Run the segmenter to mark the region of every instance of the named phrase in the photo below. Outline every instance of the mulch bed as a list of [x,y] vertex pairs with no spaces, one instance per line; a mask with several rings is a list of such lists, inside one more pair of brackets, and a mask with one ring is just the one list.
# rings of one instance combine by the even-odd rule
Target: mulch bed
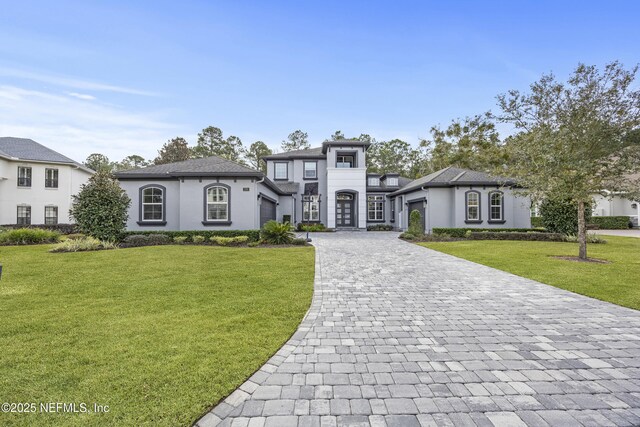
[[552,258],[569,261],[576,262],[590,263],[605,264],[609,264],[612,262],[605,260],[593,258],[582,259],[578,257],[574,256],[551,256]]

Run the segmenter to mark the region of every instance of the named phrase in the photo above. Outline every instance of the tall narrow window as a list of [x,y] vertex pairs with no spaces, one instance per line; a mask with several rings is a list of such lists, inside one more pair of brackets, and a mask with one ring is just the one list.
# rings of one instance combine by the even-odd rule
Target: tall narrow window
[[396,210],[396,199],[391,199],[390,202],[390,222],[395,222]]
[[490,221],[503,221],[503,192],[496,191],[489,193],[490,213]]
[[311,222],[316,221],[320,221],[320,211],[319,207],[320,203],[320,199],[318,195],[303,195],[303,221],[309,221]]
[[305,161],[304,164],[304,178],[307,179],[317,179],[317,162],[313,161]]
[[468,191],[466,194],[466,221],[480,221],[480,193],[476,191]]
[[277,180],[287,180],[288,178],[288,163],[284,163],[280,162],[281,163],[275,163],[274,165],[275,169],[274,178]]
[[18,187],[31,187],[32,168],[30,167],[24,167],[20,166],[19,168],[18,166]]
[[367,197],[368,205],[368,221],[384,221],[384,196],[380,195],[373,195]]
[[45,225],[54,225],[58,224],[58,207],[56,206],[45,206]]
[[142,190],[142,221],[163,221],[164,217],[164,189],[157,187],[148,187]]
[[45,187],[48,188],[58,188],[58,173],[59,175],[58,169],[54,169],[48,168],[46,169],[45,170]]
[[218,186],[212,186],[207,189],[206,221],[229,221],[229,191],[226,187]]
[[28,206],[24,205],[22,206],[18,206],[17,209],[17,224],[20,225],[30,225],[31,223],[31,206]]

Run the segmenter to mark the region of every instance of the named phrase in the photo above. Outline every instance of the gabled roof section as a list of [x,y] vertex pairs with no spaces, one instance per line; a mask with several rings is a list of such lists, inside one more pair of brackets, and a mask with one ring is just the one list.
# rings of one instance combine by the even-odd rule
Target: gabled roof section
[[[400,176],[399,173],[392,172],[381,175],[377,173],[367,173],[367,182],[366,184],[367,192],[393,192],[398,190],[412,181],[411,179],[404,177]],[[370,186],[368,179],[370,177],[380,177],[380,186]],[[388,186],[386,177],[391,177],[398,178],[398,185],[392,186]]]
[[230,160],[224,159],[216,156],[204,157],[206,158],[191,159],[178,162],[159,165],[155,165],[142,168],[118,172],[114,175],[120,179],[158,178],[197,176],[246,176],[263,177],[262,172],[250,168]]
[[93,173],[92,171],[81,164],[31,139],[26,138],[4,137],[0,137],[0,157],[12,160],[31,161],[38,162],[67,164],[72,165],[82,169],[88,172]]
[[514,181],[507,178],[497,177],[491,175],[484,172],[479,172],[461,168],[451,167],[446,168],[412,181],[406,184],[391,195],[398,195],[419,189],[423,187],[450,187],[460,185],[515,185]]
[[362,146],[366,149],[372,144],[369,142],[363,141],[356,139],[339,139],[341,140],[324,141],[322,147],[322,153],[326,154],[327,150],[329,146],[338,145],[336,146],[358,147]]
[[326,155],[322,151],[322,146],[313,148],[298,150],[289,151],[289,152],[278,153],[262,157],[263,160],[280,160],[303,159],[325,159]]

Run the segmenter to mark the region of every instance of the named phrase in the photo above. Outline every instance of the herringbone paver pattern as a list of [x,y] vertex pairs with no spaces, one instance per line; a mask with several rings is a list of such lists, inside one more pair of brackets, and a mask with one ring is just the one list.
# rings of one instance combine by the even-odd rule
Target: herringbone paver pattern
[[314,243],[317,247],[315,293],[311,311],[291,340],[255,375],[198,422],[198,426],[409,426],[640,426],[640,313],[581,296],[397,240],[395,233],[356,233],[314,234]]

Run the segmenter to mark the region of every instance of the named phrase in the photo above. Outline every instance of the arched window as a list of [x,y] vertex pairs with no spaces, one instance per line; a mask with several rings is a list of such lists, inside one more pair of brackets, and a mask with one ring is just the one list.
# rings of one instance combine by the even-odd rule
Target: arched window
[[164,221],[165,201],[165,189],[161,186],[149,186],[141,188],[141,222],[155,222]]
[[477,191],[466,191],[466,201],[465,205],[466,209],[466,222],[481,222],[480,205],[480,193]]
[[499,191],[494,191],[489,193],[489,221],[502,221],[503,219],[504,206],[503,201],[503,193]]
[[228,187],[220,185],[214,185],[206,188],[206,221],[229,221],[229,191]]

